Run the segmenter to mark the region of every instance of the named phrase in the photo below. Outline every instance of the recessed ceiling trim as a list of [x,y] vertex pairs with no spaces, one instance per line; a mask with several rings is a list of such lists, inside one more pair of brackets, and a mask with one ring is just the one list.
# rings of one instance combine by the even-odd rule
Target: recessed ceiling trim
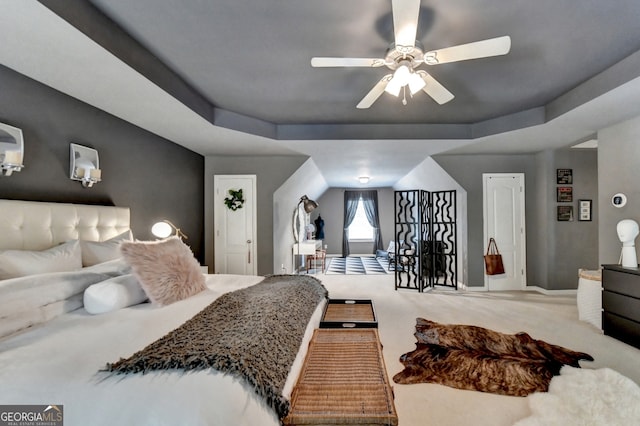
[[596,139],[590,139],[585,141],[571,146],[571,148],[578,149],[590,149],[597,148],[598,146],[598,140]]
[[214,123],[214,107],[211,102],[181,77],[91,3],[84,0],[39,0],[40,3],[81,32],[93,41],[184,104],[209,122]]
[[383,140],[404,139],[414,139],[418,140],[429,139],[470,139],[472,134],[472,126],[465,124],[342,124],[338,125],[318,124],[297,124],[293,125],[278,125],[277,140],[298,140],[302,139],[313,140],[350,140],[373,139]]
[[214,125],[255,135],[273,139],[277,139],[277,127],[275,124],[262,120],[219,108],[215,108],[214,117],[215,115]]
[[602,72],[587,80],[573,89],[561,95],[546,106],[546,120],[550,121],[599,97],[639,77],[640,75],[640,50],[630,55]]
[[39,0],[43,5],[71,24],[88,37],[212,124],[222,128],[276,140],[296,140],[411,139],[476,139],[543,124],[552,120],[572,110],[618,86],[638,77],[640,66],[640,51],[631,55],[546,105],[480,122],[448,124],[304,124],[279,124],[254,118],[241,113],[217,107],[187,82],[97,8],[89,2],[78,0],[59,1],[55,0]]
[[472,138],[475,139],[505,133],[516,130],[540,125],[545,123],[545,107],[539,107],[523,111],[476,123],[472,125]]

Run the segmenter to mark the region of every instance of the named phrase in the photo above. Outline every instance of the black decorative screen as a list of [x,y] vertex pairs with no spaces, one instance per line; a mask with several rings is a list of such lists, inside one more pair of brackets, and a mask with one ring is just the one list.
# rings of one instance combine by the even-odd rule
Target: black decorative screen
[[456,191],[440,191],[432,192],[421,190],[409,190],[407,191],[395,191],[395,238],[396,246],[392,264],[395,272],[395,288],[414,289],[422,292],[428,287],[439,285],[457,288],[457,268]]

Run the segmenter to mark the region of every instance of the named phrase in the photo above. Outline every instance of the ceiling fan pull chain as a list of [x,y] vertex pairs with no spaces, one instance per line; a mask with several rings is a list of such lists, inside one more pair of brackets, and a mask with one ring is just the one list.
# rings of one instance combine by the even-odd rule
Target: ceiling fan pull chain
[[406,86],[403,86],[403,98],[402,103],[405,107],[407,105],[406,94]]

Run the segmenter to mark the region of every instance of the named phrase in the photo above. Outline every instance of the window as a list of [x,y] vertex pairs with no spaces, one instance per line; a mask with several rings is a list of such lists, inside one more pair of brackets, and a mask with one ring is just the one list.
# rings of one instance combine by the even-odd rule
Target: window
[[374,229],[369,222],[366,215],[362,198],[359,198],[358,204],[355,216],[353,221],[349,227],[348,233],[349,237],[349,241],[374,241]]

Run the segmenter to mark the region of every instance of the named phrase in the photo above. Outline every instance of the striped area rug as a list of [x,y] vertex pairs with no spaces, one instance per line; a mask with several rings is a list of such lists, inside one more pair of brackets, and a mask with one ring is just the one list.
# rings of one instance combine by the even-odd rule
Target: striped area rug
[[346,258],[340,257],[335,257],[327,258],[328,262],[326,274],[387,274],[386,261],[382,265],[376,257],[363,257],[351,256]]

